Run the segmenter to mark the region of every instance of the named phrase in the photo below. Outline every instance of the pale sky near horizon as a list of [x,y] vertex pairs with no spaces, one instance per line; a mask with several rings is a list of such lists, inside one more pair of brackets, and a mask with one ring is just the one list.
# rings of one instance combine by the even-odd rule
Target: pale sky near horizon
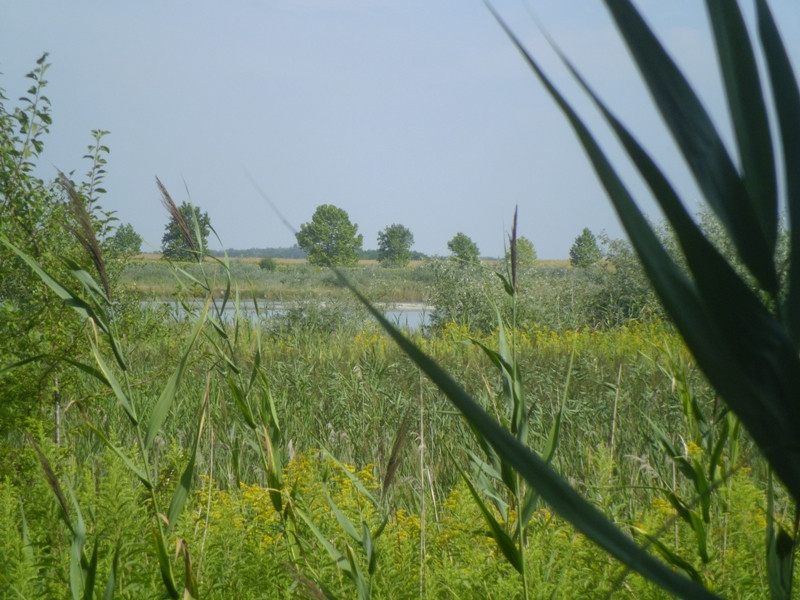
[[[85,172],[90,164],[82,160],[94,129],[110,130],[105,142],[111,149],[103,206],[134,226],[150,248],[159,248],[166,220],[154,179],[158,175],[178,204],[187,198],[207,212],[225,248],[292,246],[296,241],[247,179],[249,172],[294,227],[309,221],[317,205],[331,203],[345,209],[364,236],[364,248],[376,248],[377,232],[393,222],[407,226],[415,236],[414,249],[430,254],[448,254],[446,243],[460,230],[476,241],[483,255],[501,256],[515,206],[519,205],[519,233],[531,239],[540,258],[566,258],[571,243],[584,227],[616,237],[623,236],[613,211],[565,120],[480,0],[279,0],[267,1],[141,0],[136,2],[21,0],[0,5],[0,82],[11,108],[29,85],[24,77],[44,51],[49,52],[48,87],[54,120],[41,161],[43,178],[53,178],[56,170]],[[534,26],[533,13],[615,111],[665,167],[687,199],[696,198],[696,190],[652,106],[601,2],[594,0],[496,0],[495,7],[582,112],[614,159],[622,155]],[[703,3],[696,0],[641,0],[636,3],[695,87],[718,125],[727,133],[727,118]],[[800,55],[800,10],[787,0],[770,2],[795,63]],[[645,198],[644,186],[623,170],[637,196]],[[645,200],[647,213],[659,218],[652,204]],[[752,14],[751,2],[743,2],[743,11]]]

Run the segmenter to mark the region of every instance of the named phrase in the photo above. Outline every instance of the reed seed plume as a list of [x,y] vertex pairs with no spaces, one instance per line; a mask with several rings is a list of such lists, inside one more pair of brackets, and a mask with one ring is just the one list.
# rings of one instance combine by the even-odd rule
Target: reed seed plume
[[517,228],[518,206],[515,206],[512,228],[512,232],[510,238],[509,243],[512,280],[512,287],[516,292],[517,272],[518,261],[517,250]]
[[158,177],[156,177],[156,182],[162,196],[162,203],[165,208],[178,225],[181,232],[186,242],[193,252],[198,253],[200,252],[191,233],[191,231],[177,206],[172,199],[170,195]]
[[84,199],[77,191],[72,182],[60,171],[57,180],[67,193],[69,198],[69,205],[73,216],[77,223],[77,227],[66,225],[69,230],[84,248],[90,256],[100,278],[102,286],[107,298],[111,300],[111,288],[106,269],[104,259],[91,222],[91,218],[87,210]]

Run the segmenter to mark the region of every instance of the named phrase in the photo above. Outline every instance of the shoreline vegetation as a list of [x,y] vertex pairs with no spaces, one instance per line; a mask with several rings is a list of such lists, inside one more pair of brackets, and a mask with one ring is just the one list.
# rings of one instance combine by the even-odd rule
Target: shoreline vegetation
[[[398,270],[367,264],[335,272],[296,262],[218,257],[194,264],[130,258],[106,241],[114,220],[98,203],[108,150],[96,129],[91,170],[82,184],[62,176],[50,187],[33,174],[51,118],[45,86],[46,54],[38,61],[24,106],[7,112],[0,92],[0,176],[11,219],[0,219],[0,383],[0,598],[140,599],[394,598],[564,598],[796,599],[795,558],[800,536],[800,182],[787,167],[800,152],[800,92],[765,1],[758,1],[761,40],[787,149],[773,144],[752,49],[737,3],[708,2],[744,175],[740,174],[704,110],[631,4],[606,1],[679,145],[716,217],[695,222],[643,148],[597,103],[652,191],[670,226],[653,229],[580,119],[509,30],[508,35],[574,127],[631,240],[605,242],[602,256],[588,228],[570,253],[572,267],[523,260],[515,211],[507,260],[480,263],[473,243],[461,232],[448,244],[457,260],[432,259]],[[434,309],[428,324],[414,331],[393,326],[377,304],[420,301]],[[176,228],[188,257],[203,255],[201,214],[188,206],[196,226]],[[297,303],[272,319],[254,319],[239,307],[248,300]],[[784,232],[775,177],[786,170],[790,229]],[[184,312],[176,319],[152,298],[174,298]],[[351,230],[347,261],[350,265],[362,237]],[[159,181],[167,209],[180,213]]]
[[[305,258],[274,258],[271,270],[259,267],[261,257],[248,257],[228,258],[234,280],[237,284],[243,297],[276,303],[333,299],[347,299],[352,296],[337,280],[327,268],[311,266]],[[396,305],[406,303],[429,305],[434,280],[427,266],[433,260],[448,260],[436,258],[424,260],[412,260],[407,266],[399,268],[382,268],[376,259],[360,260],[357,266],[342,269],[371,300],[379,303]],[[174,276],[174,266],[156,253],[142,253],[128,259],[120,275],[120,285],[144,300],[171,301],[178,299],[198,298],[204,295],[198,290],[192,290]],[[194,275],[202,269],[209,270],[212,277],[221,270],[215,257],[205,257],[202,267],[196,263],[174,263]],[[559,260],[538,260],[535,268],[546,275],[549,271],[571,269],[569,259]],[[487,269],[501,270],[505,267],[503,259],[484,259],[481,264]],[[218,299],[224,295],[224,289],[214,289],[214,297]]]

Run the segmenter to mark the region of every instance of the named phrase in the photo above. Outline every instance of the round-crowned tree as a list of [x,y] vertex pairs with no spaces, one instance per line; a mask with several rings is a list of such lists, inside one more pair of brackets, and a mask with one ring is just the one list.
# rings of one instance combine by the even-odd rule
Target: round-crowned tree
[[[535,266],[538,259],[536,251],[532,242],[528,238],[521,236],[516,239],[516,256],[517,266],[521,268],[529,268]],[[511,255],[510,250],[506,252],[506,260],[511,261]]]
[[357,233],[358,227],[351,222],[346,211],[333,205],[327,204],[318,206],[312,218],[311,222],[302,224],[300,230],[296,235],[297,243],[307,254],[309,263],[322,266],[354,266],[358,261],[358,256],[362,248],[363,236]]
[[450,257],[465,265],[476,265],[480,263],[479,250],[477,246],[473,240],[463,233],[459,232],[448,242],[447,246],[453,255]]
[[142,237],[138,234],[130,223],[126,223],[119,226],[111,238],[109,244],[111,250],[119,254],[126,254],[128,255],[137,254],[141,251]]
[[413,235],[409,229],[402,225],[398,224],[393,224],[388,226],[382,231],[378,233],[378,260],[381,265],[385,267],[403,267],[407,265],[411,258],[411,254],[410,249],[414,241]]

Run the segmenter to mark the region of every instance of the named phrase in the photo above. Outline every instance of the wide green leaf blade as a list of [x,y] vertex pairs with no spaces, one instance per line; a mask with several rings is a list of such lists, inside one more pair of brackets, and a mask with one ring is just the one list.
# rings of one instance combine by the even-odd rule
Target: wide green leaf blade
[[175,529],[179,517],[182,512],[191,490],[191,484],[193,478],[198,446],[203,431],[205,420],[208,397],[208,390],[206,390],[206,394],[203,405],[200,410],[200,414],[192,448],[190,458],[180,478],[171,500],[167,515],[167,519],[171,527]]
[[119,403],[131,421],[132,425],[138,426],[138,419],[134,407],[109,367],[98,350],[95,343],[92,341],[91,346],[94,357],[102,373],[102,377],[105,382],[113,391]]
[[486,523],[489,528],[491,537],[495,540],[496,544],[508,561],[519,573],[523,573],[523,563],[520,551],[516,546],[511,538],[494,517],[463,470],[456,463],[456,467],[460,473],[483,517]]
[[800,170],[796,166],[800,164],[800,92],[795,74],[770,10],[765,0],[756,0],[757,17],[759,34],[769,74],[773,100],[777,117],[782,147],[786,196],[788,208],[789,228],[791,232],[788,294],[784,306],[785,318],[796,347],[800,347]]
[[145,448],[149,449],[158,431],[166,418],[171,407],[181,380],[192,348],[204,324],[209,308],[209,303],[207,301],[190,337],[176,370],[170,377],[161,393],[151,414],[145,439]]
[[697,284],[690,282],[668,255],[607,159],[581,120],[551,83],[535,61],[506,27],[507,33],[569,120],[613,203],[652,284],[705,373],[742,419],[776,469],[795,494],[800,494],[800,464],[794,451],[788,452],[798,419],[797,411],[785,405],[783,399],[796,397],[800,392],[798,359],[785,335],[775,320],[696,227],[667,181],[649,157],[607,109],[566,60],[567,65],[607,118],[647,182],[678,235],[690,266],[696,275]]
[[488,414],[432,359],[425,354],[386,319],[340,272],[336,271],[340,281],[358,298],[395,342],[440,389],[488,443],[492,445],[498,454],[528,482],[554,510],[611,555],[674,595],[687,599],[718,599],[717,596],[671,570],[652,556],[618,528],[601,512],[583,498],[543,461],[501,426]]
[[110,441],[101,430],[96,427],[89,421],[88,416],[84,414],[84,419],[91,431],[97,435],[104,444],[118,456],[131,471],[142,483],[148,489],[152,489],[152,484],[148,476],[142,469],[135,465],[131,459],[117,446]]
[[680,149],[704,196],[728,230],[742,260],[769,294],[777,296],[778,282],[773,261],[773,249],[768,236],[762,229],[759,214],[749,196],[747,190],[710,118],[686,80],[629,0],[604,0],[636,63],[660,112]]
[[92,319],[102,331],[108,336],[117,361],[122,369],[126,369],[126,363],[116,340],[107,324],[104,316],[99,313],[88,303],[68,290],[65,286],[49,274],[39,265],[37,261],[15,246],[4,236],[0,234],[0,242],[22,259],[56,295],[77,312],[82,319]]
[[762,231],[774,253],[777,237],[778,215],[776,174],[772,140],[762,88],[751,42],[738,3],[733,1],[706,0],[706,7],[710,18],[727,100],[745,183],[752,204],[759,218]]
[[177,600],[180,596],[177,585],[175,581],[169,554],[167,550],[167,545],[161,527],[154,523],[152,530],[161,576],[166,589],[167,595],[171,598]]

